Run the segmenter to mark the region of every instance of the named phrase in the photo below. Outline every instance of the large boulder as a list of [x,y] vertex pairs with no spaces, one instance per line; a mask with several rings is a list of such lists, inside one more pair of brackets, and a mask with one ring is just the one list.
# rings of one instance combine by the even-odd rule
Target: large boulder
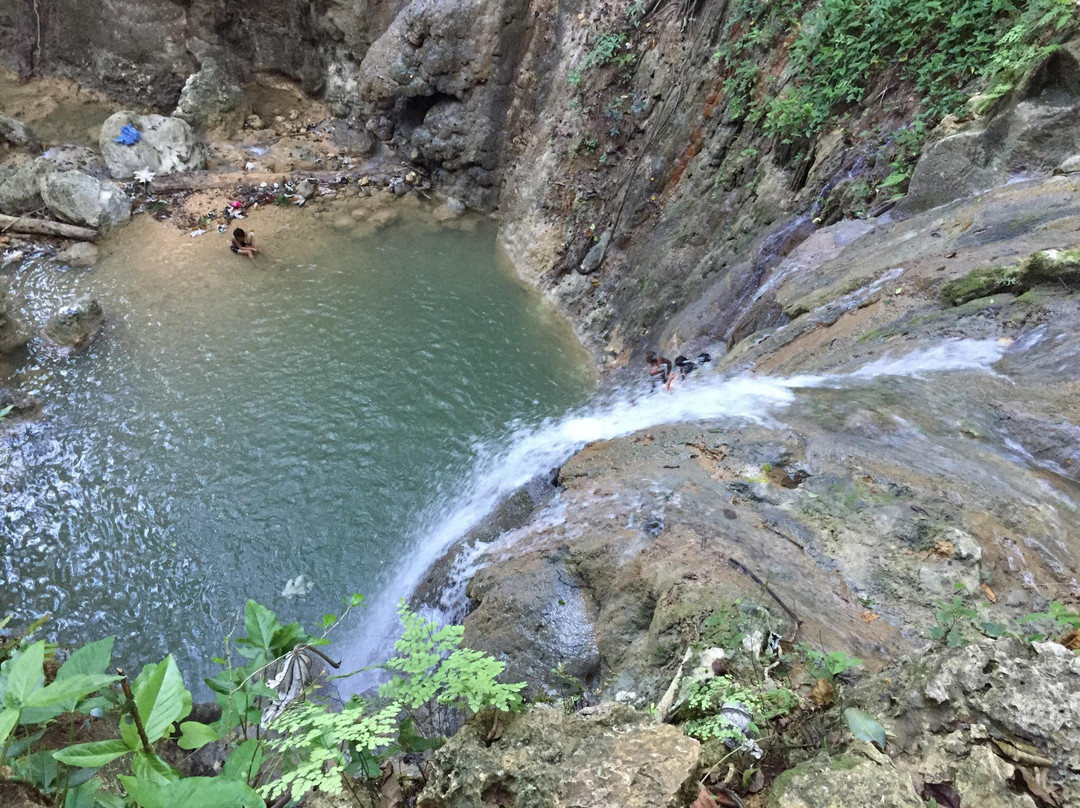
[[913,172],[907,196],[900,206],[904,212],[915,213],[1004,184],[1011,176],[1035,173],[1050,173],[1080,149],[1080,39],[1076,39],[1053,54],[1020,86],[1003,111],[960,132],[947,136],[928,147]]
[[[138,170],[147,169],[159,175],[198,170],[204,168],[206,163],[206,148],[197,138],[188,122],[179,118],[156,115],[139,115],[130,111],[120,111],[109,117],[102,126],[99,143],[100,150],[112,177],[116,179],[131,179]],[[131,145],[124,145],[116,141],[125,125],[130,125],[139,131],[142,139]]]
[[70,351],[79,351],[85,349],[102,330],[104,323],[104,314],[100,303],[89,295],[84,295],[58,308],[42,330],[42,336],[51,344]]
[[14,297],[4,285],[0,285],[0,354],[7,353],[25,344],[30,339],[30,332],[16,313],[17,306]]
[[772,786],[767,808],[863,808],[870,805],[882,808],[923,808],[924,803],[916,794],[910,776],[897,771],[887,757],[866,746],[861,749],[864,755],[830,756],[823,754],[782,774]]
[[955,794],[961,805],[991,808],[1036,808],[1033,796],[1053,795],[1045,804],[1080,805],[1080,656],[1059,643],[1047,642],[1028,644],[1012,637],[907,657],[896,667],[860,683],[845,700],[880,718],[889,733],[888,749],[896,764],[915,774],[925,797],[943,793]]
[[63,171],[48,174],[42,182],[42,198],[51,211],[59,218],[72,223],[105,231],[130,218],[130,201],[126,194],[115,184],[107,180],[101,180],[78,171]]
[[4,142],[16,147],[28,148],[35,151],[41,151],[41,142],[31,128],[21,121],[0,113],[0,142]]
[[230,81],[214,58],[205,58],[200,70],[189,77],[184,86],[177,106],[172,116],[185,121],[197,132],[216,130],[230,135],[242,126],[251,109],[241,87]]
[[42,182],[45,177],[56,171],[55,165],[44,158],[37,158],[20,166],[0,182],[0,213],[11,215],[19,215],[39,209],[44,205],[42,197]]
[[488,741],[490,723],[476,718],[450,739],[434,756],[429,782],[417,801],[418,808],[551,808],[570,806],[577,808],[681,808],[697,795],[695,775],[699,760],[699,743],[670,725],[657,724],[647,715],[612,702],[571,715],[552,706],[538,705],[508,720],[498,740]]
[[60,171],[77,170],[102,179],[108,179],[110,175],[108,168],[97,150],[86,146],[71,144],[65,144],[49,148],[41,157],[52,163]]

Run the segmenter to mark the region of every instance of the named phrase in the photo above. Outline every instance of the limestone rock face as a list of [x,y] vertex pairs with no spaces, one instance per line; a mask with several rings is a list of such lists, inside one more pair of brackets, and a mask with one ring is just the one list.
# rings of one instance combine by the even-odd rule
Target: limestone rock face
[[863,808],[871,805],[882,808],[921,808],[924,804],[916,794],[909,776],[896,770],[887,757],[868,750],[872,758],[851,756],[833,757],[821,755],[783,774],[773,785],[767,808]]
[[369,116],[390,115],[397,122],[393,140],[408,153],[442,165],[443,178],[468,204],[481,207],[490,206],[497,190],[499,163],[505,136],[503,123],[513,94],[513,80],[522,51],[520,44],[533,16],[523,0],[466,0],[450,3],[433,0],[418,0],[409,4],[368,51],[360,67],[357,88]]
[[205,58],[199,71],[188,78],[181,92],[179,103],[173,113],[173,117],[186,121],[196,131],[216,130],[229,135],[242,126],[251,108],[241,88],[227,77],[215,59]]
[[912,176],[907,197],[900,208],[908,212],[919,212],[1002,184],[1014,175],[1049,171],[1061,165],[1080,149],[1080,44],[1073,41],[1051,56],[1044,65],[1029,78],[1013,103],[988,121],[944,138],[928,147],[919,161]]
[[44,178],[56,170],[55,165],[46,159],[37,158],[20,166],[0,183],[0,212],[9,215],[19,215],[40,209],[43,205],[41,184]]
[[9,116],[0,113],[0,142],[5,142],[13,146],[27,148],[37,151],[41,149],[41,142],[31,128],[24,123]]
[[508,720],[500,739],[486,744],[489,723],[475,719],[449,740],[434,757],[432,778],[418,799],[418,808],[486,808],[495,804],[509,808],[555,808],[565,806],[580,808],[676,808],[688,804],[696,793],[695,773],[699,756],[699,743],[672,726],[654,724],[649,716],[620,705],[606,703],[570,716],[552,706],[540,705]]
[[87,347],[102,329],[104,324],[104,315],[101,305],[88,294],[62,306],[49,320],[41,333],[51,343],[62,348],[79,351]]
[[915,772],[928,789],[950,789],[958,795],[962,804],[990,808],[1034,808],[1037,803],[1032,797],[1040,789],[1056,795],[1060,805],[1073,805],[1080,796],[1080,656],[1054,642],[1028,644],[1010,637],[903,659],[898,667],[862,683],[854,690],[852,702],[880,718],[890,732],[889,751],[896,762]]
[[42,198],[53,213],[65,221],[105,231],[130,218],[130,200],[118,186],[108,180],[101,180],[78,171],[63,171],[49,174],[42,183]]
[[[116,179],[130,179],[140,169],[148,169],[159,175],[198,170],[206,166],[206,149],[196,138],[188,122],[179,118],[156,115],[141,115],[128,111],[120,111],[109,117],[102,126],[99,147],[112,177]],[[125,125],[132,125],[141,133],[141,140],[130,146],[114,142]]]

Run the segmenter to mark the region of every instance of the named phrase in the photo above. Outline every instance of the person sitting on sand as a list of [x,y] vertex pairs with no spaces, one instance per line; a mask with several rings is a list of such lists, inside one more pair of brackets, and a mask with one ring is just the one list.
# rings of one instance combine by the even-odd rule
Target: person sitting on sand
[[253,233],[248,233],[239,227],[234,230],[230,248],[233,253],[247,256],[253,260],[255,255],[259,252],[258,248],[254,246],[254,237]]
[[658,377],[663,385],[665,390],[670,391],[675,378],[672,372],[672,365],[671,361],[653,351],[649,351],[646,355],[645,359],[649,366],[649,373],[650,377]]

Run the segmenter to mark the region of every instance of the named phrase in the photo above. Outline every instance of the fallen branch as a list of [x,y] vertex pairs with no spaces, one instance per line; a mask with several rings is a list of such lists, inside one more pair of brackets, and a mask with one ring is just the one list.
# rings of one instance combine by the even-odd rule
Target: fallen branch
[[60,237],[69,239],[85,241],[92,241],[99,235],[96,230],[51,220],[37,219],[0,215],[0,232],[11,232],[19,234]]

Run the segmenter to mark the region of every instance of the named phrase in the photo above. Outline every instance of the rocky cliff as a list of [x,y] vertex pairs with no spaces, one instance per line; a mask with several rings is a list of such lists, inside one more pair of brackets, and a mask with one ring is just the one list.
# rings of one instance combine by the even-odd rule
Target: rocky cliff
[[[917,654],[903,668],[911,692],[898,693],[885,673],[858,703],[889,716],[895,761],[868,747],[831,760],[811,755],[773,789],[772,806],[865,804],[866,790],[888,780],[892,804],[1064,805],[1076,797],[1080,773],[1068,747],[1080,721],[1075,698],[1051,716],[1055,695],[1020,705],[1042,721],[1025,723],[979,692],[1018,693],[1019,684],[1077,673],[1061,644],[994,645],[983,634],[1023,633],[1023,618],[1080,597],[1080,537],[1076,524],[1080,320],[1076,313],[1080,216],[1080,47],[1067,23],[1034,30],[1024,55],[997,63],[1034,2],[1009,19],[972,2],[957,9],[937,44],[968,71],[957,77],[912,33],[916,65],[873,53],[841,64],[827,38],[843,32],[853,42],[902,37],[912,21],[849,19],[839,3],[750,3],[733,0],[572,3],[532,0],[222,2],[88,4],[17,0],[0,11],[3,57],[23,72],[56,71],[155,110],[172,110],[188,77],[210,58],[237,83],[261,70],[285,74],[432,175],[442,190],[501,217],[503,245],[521,274],[561,305],[599,361],[618,367],[651,346],[673,354],[709,349],[724,372],[793,378],[798,402],[780,415],[657,427],[587,447],[561,467],[556,504],[492,543],[468,590],[467,641],[510,660],[513,673],[566,698],[616,698],[644,709],[661,699],[718,613],[749,615],[755,666],[770,635],[862,656],[872,670],[924,648],[955,597],[977,615],[960,624],[975,650],[935,650],[933,665],[952,666],[949,683],[922,669]],[[456,785],[453,760],[480,742],[468,731],[452,744],[424,805],[524,805],[514,788],[553,774],[480,775]],[[549,741],[559,720],[547,713],[511,728],[515,750],[535,731]],[[820,734],[800,725],[800,749],[836,748],[836,715]],[[956,683],[955,666],[978,666],[989,680]],[[904,724],[905,704],[926,720],[918,727]],[[980,358],[955,364],[958,344]],[[682,768],[669,789],[686,798]],[[978,372],[952,377],[931,374],[960,367]],[[839,789],[851,802],[828,802]]]

